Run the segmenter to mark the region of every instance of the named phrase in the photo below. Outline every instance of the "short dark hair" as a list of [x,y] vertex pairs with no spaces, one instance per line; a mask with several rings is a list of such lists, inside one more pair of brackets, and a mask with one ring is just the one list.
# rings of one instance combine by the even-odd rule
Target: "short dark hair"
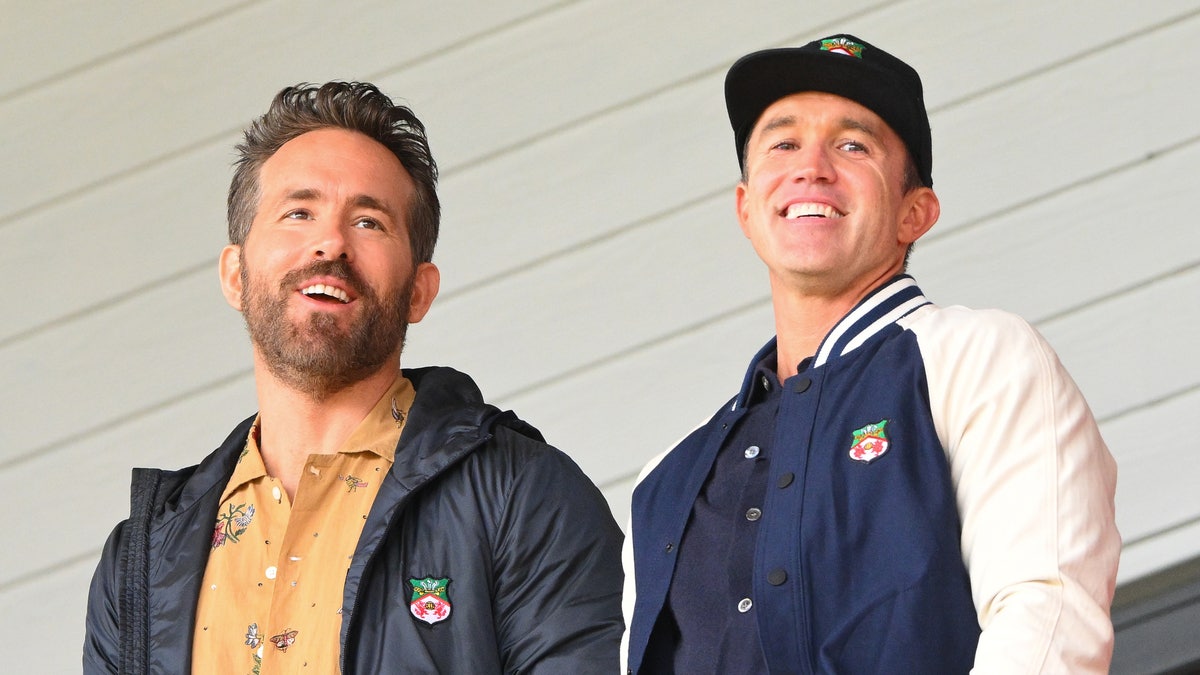
[[260,200],[259,176],[262,165],[285,143],[305,133],[326,128],[340,128],[361,133],[387,147],[398,159],[413,181],[416,189],[407,213],[408,229],[414,262],[431,261],[439,230],[440,205],[436,192],[437,168],[429,147],[424,125],[408,107],[395,104],[373,84],[361,82],[330,82],[323,85],[301,84],[283,89],[274,98],[267,113],[257,119],[245,130],[243,142],[236,147],[239,154],[228,193],[227,212],[229,241],[233,244],[244,244]]

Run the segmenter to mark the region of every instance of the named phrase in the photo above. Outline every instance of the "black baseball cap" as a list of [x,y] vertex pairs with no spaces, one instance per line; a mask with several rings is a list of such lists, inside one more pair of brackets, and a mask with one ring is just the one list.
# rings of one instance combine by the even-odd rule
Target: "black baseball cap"
[[923,183],[932,187],[931,167],[932,163],[931,136],[920,77],[912,67],[888,53],[852,35],[839,34],[811,42],[801,47],[772,49],[755,52],[741,58],[730,68],[725,81],[725,95],[728,113],[734,133],[739,167],[744,170],[744,154],[746,143],[759,117],[774,102],[791,94],[809,91],[826,92],[855,101],[879,115],[897,134],[907,146]]

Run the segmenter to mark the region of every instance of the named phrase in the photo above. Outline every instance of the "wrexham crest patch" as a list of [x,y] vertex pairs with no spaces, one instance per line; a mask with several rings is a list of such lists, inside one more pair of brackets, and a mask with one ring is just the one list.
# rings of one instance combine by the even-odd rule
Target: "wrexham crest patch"
[[414,617],[431,625],[443,621],[448,618],[452,608],[448,595],[447,587],[452,579],[444,578],[427,577],[420,579],[413,578],[408,580],[413,592],[412,599],[410,603],[410,610]]
[[823,51],[856,57],[861,59],[864,47],[860,44],[843,38],[822,39],[820,49]]
[[887,438],[885,428],[889,420],[883,420],[877,423],[867,425],[853,432],[853,444],[849,451],[850,458],[859,462],[869,463],[882,456],[888,451],[890,444]]

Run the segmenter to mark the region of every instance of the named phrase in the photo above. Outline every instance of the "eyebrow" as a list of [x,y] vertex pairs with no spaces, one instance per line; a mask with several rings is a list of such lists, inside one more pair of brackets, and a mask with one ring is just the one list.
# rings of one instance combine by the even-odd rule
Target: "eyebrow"
[[855,118],[843,117],[840,121],[842,130],[856,130],[871,136],[874,140],[879,140],[879,135],[875,127]]
[[[858,119],[849,117],[844,117],[839,120],[839,128],[842,130],[855,130],[866,134],[877,140],[879,139],[879,135],[874,127]],[[791,126],[797,123],[796,117],[789,115],[785,115],[773,118],[769,121],[759,130],[759,134],[765,134],[780,128]]]
[[[394,216],[393,210],[384,202],[375,197],[365,194],[358,194],[352,198],[351,202],[355,207],[371,209]],[[288,192],[284,196],[284,201],[315,201],[321,198],[322,192],[314,188],[300,188]]]
[[779,128],[789,126],[795,124],[795,117],[791,116],[780,116],[772,119],[760,130],[760,134],[764,134]]

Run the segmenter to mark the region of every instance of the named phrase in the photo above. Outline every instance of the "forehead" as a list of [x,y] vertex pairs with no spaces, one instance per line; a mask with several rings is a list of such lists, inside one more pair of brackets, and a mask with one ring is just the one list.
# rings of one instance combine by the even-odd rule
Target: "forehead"
[[870,134],[887,143],[901,143],[899,137],[883,119],[871,110],[853,100],[829,93],[808,91],[794,94],[779,99],[766,108],[756,122],[751,135],[752,140],[767,132],[783,129],[805,128],[809,127],[842,131],[854,129]]
[[397,157],[384,145],[361,133],[344,129],[326,128],[304,133],[283,144],[261,167],[259,177],[260,187],[264,195],[279,191],[288,192],[303,189],[310,189],[333,195],[338,194],[368,195],[385,202],[397,201],[397,206],[403,205],[414,188],[411,178]]

